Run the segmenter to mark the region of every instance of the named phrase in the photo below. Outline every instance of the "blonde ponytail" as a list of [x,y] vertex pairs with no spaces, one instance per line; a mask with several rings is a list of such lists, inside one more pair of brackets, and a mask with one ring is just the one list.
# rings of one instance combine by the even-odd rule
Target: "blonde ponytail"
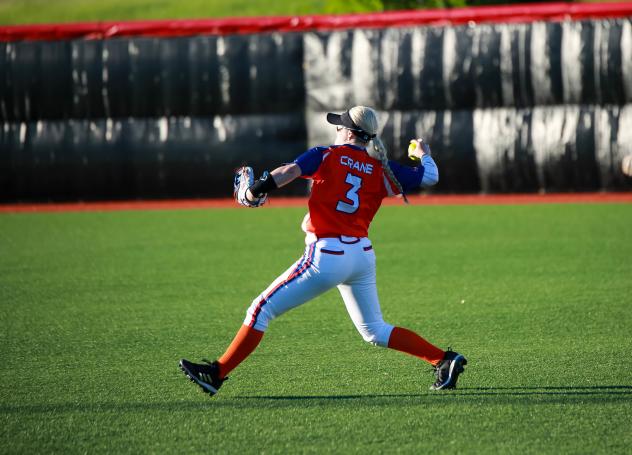
[[389,165],[386,148],[380,138],[377,136],[372,140],[373,144],[373,154],[369,150],[369,155],[381,161],[383,168],[385,173],[388,177],[395,185],[402,196],[406,204],[410,203],[409,202],[404,192],[403,188],[401,184],[397,179]]
[[386,148],[381,140],[377,135],[379,129],[378,125],[377,114],[373,109],[365,106],[355,106],[348,111],[353,123],[370,135],[374,136],[372,140],[374,146],[367,149],[370,156],[381,161],[385,173],[394,184],[399,192],[403,197],[405,202],[408,203],[408,201],[401,184],[395,176],[389,164]]

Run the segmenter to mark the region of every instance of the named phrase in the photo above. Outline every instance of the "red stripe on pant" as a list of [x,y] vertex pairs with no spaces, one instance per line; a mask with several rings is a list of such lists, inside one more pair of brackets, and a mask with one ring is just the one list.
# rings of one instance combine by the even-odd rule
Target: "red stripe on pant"
[[288,284],[293,280],[301,275],[311,266],[313,258],[313,254],[315,249],[315,241],[311,246],[308,254],[307,259],[302,265],[303,266],[299,265],[298,269],[293,272],[286,279],[280,283],[258,302],[257,306],[253,313],[252,320],[249,325],[249,327],[254,328],[258,316],[262,308],[268,300],[270,298],[282,287]]

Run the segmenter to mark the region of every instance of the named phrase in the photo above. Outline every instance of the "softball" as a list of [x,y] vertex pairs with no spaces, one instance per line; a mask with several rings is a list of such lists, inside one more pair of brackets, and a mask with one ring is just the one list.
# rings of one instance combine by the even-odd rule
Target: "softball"
[[627,155],[622,159],[621,166],[622,172],[627,176],[632,177],[632,155]]
[[408,155],[411,160],[415,161],[419,161],[421,159],[413,154],[417,150],[418,146],[418,141],[416,140],[411,140],[408,147]]

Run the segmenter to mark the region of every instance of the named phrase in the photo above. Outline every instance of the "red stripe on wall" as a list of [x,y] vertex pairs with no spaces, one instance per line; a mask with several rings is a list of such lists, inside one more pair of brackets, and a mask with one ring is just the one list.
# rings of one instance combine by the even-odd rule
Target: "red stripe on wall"
[[0,41],[91,39],[105,39],[115,37],[151,36],[156,37],[175,37],[179,36],[248,34],[274,32],[299,32],[317,30],[332,30],[356,28],[378,28],[429,25],[456,25],[472,23],[501,23],[575,20],[626,17],[632,16],[632,2],[613,3],[551,3],[470,7],[464,8],[399,11],[366,14],[228,18],[220,19],[185,20],[167,20],[26,25],[0,27]]

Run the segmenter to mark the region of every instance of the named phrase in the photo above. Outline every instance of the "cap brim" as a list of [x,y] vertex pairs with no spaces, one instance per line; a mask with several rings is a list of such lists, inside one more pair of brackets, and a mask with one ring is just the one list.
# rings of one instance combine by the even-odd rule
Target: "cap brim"
[[327,118],[328,123],[335,125],[339,125],[343,126],[342,117],[340,114],[330,113],[328,113],[326,118]]

